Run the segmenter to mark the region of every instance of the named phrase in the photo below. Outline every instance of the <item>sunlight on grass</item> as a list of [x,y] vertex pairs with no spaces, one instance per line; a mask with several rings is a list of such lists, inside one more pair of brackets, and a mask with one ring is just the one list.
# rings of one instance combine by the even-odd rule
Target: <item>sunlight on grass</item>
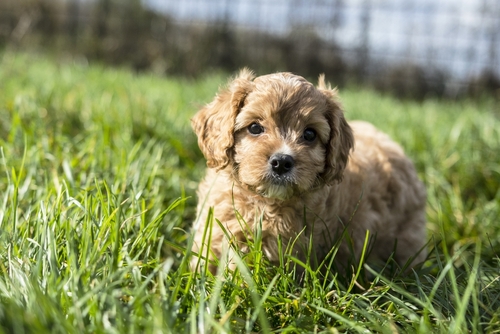
[[[215,332],[403,332],[494,332],[500,329],[500,163],[500,110],[494,100],[404,102],[366,90],[352,88],[339,91],[350,119],[368,120],[399,141],[414,161],[428,191],[429,258],[425,266],[400,277],[394,263],[388,263],[382,272],[358,262],[346,273],[313,269],[281,249],[281,266],[268,264],[260,247],[258,235],[247,254],[237,254],[234,273],[222,268],[213,276],[200,261],[200,272],[190,273],[187,246],[193,241],[188,231],[195,216],[196,186],[205,165],[188,120],[202,104],[210,101],[218,86],[227,80],[221,75],[209,75],[197,81],[161,77],[85,64],[69,59],[62,62],[39,56],[5,52],[0,55],[0,329],[7,333],[136,332],[210,333]],[[333,266],[327,260],[322,266]]]

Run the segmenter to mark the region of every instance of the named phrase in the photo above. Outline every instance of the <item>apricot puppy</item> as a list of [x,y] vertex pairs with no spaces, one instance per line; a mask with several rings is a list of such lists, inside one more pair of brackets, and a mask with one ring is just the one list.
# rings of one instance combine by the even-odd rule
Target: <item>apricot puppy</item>
[[[335,261],[342,266],[347,265],[349,258],[359,259],[367,232],[371,235],[369,260],[385,261],[392,255],[401,266],[408,262],[415,264],[425,260],[425,213],[426,193],[412,163],[405,155],[400,146],[370,124],[360,121],[347,123],[335,90],[326,85],[322,75],[317,88],[300,76],[289,73],[279,73],[256,77],[248,69],[243,69],[227,88],[221,90],[212,102],[199,111],[192,120],[200,148],[207,160],[208,170],[198,189],[197,218],[193,226],[194,239],[193,252],[211,263],[210,268],[214,272],[216,263],[227,263],[233,267],[231,245],[244,251],[257,226],[261,226],[262,249],[271,262],[278,262],[278,236],[285,247],[289,246],[298,258],[305,260],[310,239],[313,246],[310,256],[318,263],[338,241],[340,246]],[[206,226],[210,207],[224,229],[216,221]],[[191,263],[194,269],[200,262],[196,254]]]

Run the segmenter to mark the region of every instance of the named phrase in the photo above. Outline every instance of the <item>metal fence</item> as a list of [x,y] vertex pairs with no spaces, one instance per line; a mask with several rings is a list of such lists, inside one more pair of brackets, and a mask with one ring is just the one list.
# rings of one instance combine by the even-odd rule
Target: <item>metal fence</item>
[[498,92],[500,83],[500,0],[199,0],[1,0],[0,5],[0,45],[22,47],[36,45],[79,52],[89,58],[96,58],[113,63],[127,63],[139,69],[148,68],[167,73],[194,75],[213,68],[232,70],[242,66],[249,66],[260,72],[288,70],[312,77],[324,71],[339,84],[355,80],[405,96],[425,97],[429,92],[439,95],[455,96],[467,91],[489,89]]
[[[160,12],[169,14],[180,24],[191,24],[224,22],[232,28],[265,32],[284,37],[298,30],[309,30],[321,39],[338,47],[343,58],[349,64],[361,67],[365,75],[374,76],[381,75],[377,68],[386,68],[409,64],[435,71],[441,71],[447,78],[448,89],[459,89],[464,87],[472,80],[488,73],[496,76],[500,76],[500,1],[496,0],[315,0],[283,0],[279,1],[249,0],[220,1],[212,0],[157,1],[151,0],[147,3]],[[311,34],[305,34],[307,39]]]

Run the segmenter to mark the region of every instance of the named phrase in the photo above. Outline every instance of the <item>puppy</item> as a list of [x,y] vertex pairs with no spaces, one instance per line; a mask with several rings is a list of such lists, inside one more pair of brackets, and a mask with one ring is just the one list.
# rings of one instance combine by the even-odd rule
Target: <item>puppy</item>
[[234,246],[245,252],[258,227],[262,243],[262,250],[271,262],[279,262],[279,238],[283,249],[288,247],[296,257],[304,261],[310,256],[313,263],[319,263],[334,246],[338,246],[335,262],[341,267],[360,259],[368,230],[370,238],[369,260],[386,262],[392,255],[399,265],[417,264],[425,259],[425,214],[426,192],[423,184],[418,178],[414,167],[399,145],[367,122],[346,122],[336,91],[328,87],[321,75],[317,87],[299,76],[288,73],[279,73],[256,77],[248,69],[243,69],[233,81],[192,118],[192,124],[208,166],[205,177],[198,187],[197,218],[193,226],[194,237],[192,267],[196,268],[200,262],[198,257],[210,261],[209,269],[214,272],[218,263],[227,263],[234,269]]

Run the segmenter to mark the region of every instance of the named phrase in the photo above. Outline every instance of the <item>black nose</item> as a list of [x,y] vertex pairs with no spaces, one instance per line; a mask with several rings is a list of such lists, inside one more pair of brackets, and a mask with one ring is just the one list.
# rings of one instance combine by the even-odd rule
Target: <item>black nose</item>
[[279,175],[282,175],[288,172],[293,169],[295,163],[293,158],[289,155],[283,154],[275,154],[270,158],[269,162],[272,168],[273,172]]

